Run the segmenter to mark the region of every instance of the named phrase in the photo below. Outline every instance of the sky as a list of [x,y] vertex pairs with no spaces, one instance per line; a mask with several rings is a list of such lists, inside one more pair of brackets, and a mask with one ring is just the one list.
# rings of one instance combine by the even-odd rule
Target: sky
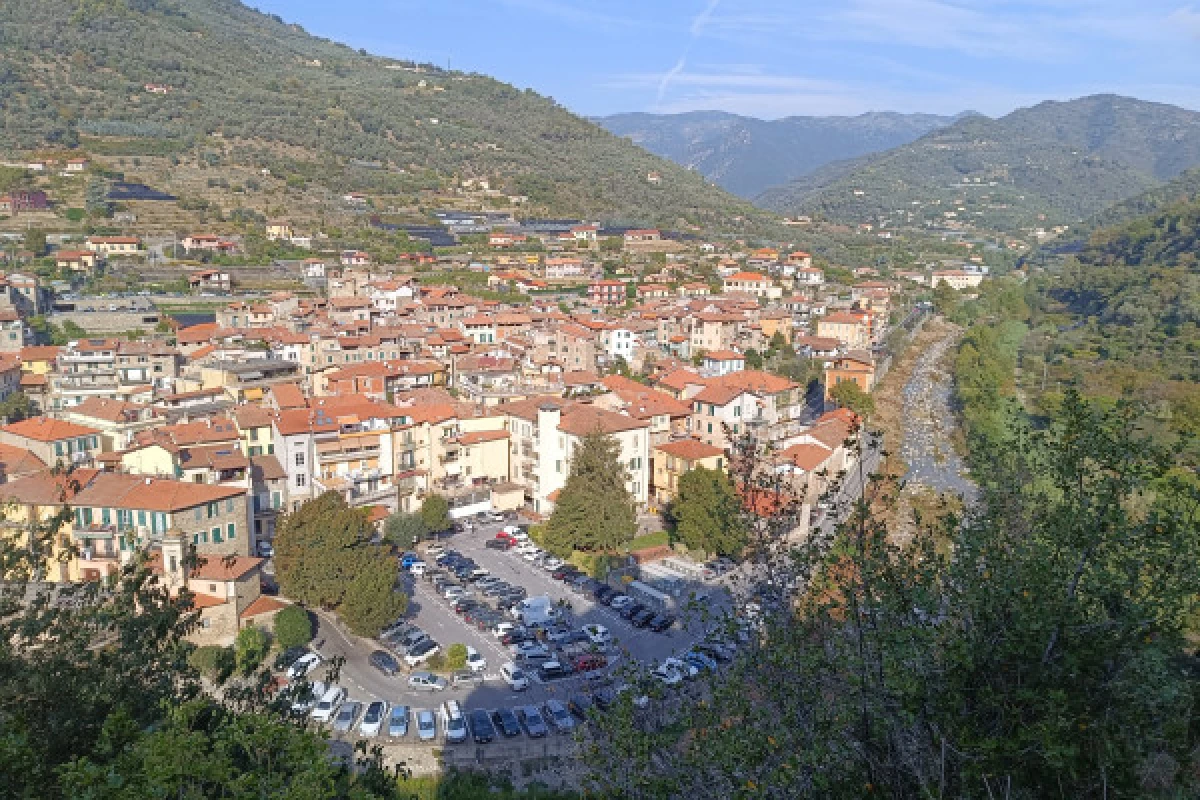
[[595,116],[627,111],[672,112],[715,109],[770,119],[795,115],[852,115],[875,110],[948,114],[971,110],[995,116],[1042,101],[1110,92],[1200,109],[1200,0],[1192,4],[1175,0],[790,0],[336,0],[246,0],[253,6],[301,25],[310,32],[379,54],[478,72],[548,95],[577,113]]

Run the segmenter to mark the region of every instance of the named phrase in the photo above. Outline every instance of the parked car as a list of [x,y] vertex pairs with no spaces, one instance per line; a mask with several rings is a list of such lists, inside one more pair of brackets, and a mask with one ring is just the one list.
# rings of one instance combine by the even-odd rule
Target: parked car
[[491,713],[491,720],[496,730],[507,737],[512,737],[519,736],[521,732],[521,726],[515,714],[510,710],[506,708],[498,708]]
[[408,680],[408,685],[411,689],[431,691],[440,691],[446,688],[447,684],[444,678],[425,671],[418,671],[411,674]]
[[440,647],[438,643],[429,639],[423,641],[407,652],[403,659],[410,668],[421,664],[436,653],[440,652]]
[[578,569],[568,564],[563,564],[553,569],[551,575],[555,580],[566,581],[579,573]]
[[395,658],[390,654],[383,650],[375,650],[370,654],[369,659],[370,665],[388,677],[395,676],[399,670],[399,665]]
[[294,697],[291,709],[295,714],[306,714],[310,712],[318,700],[324,695],[328,688],[324,682],[315,681],[309,684],[296,684]]
[[620,593],[615,593],[602,602],[619,612],[628,606],[635,603],[634,599],[627,595]]
[[482,709],[477,709],[470,712],[469,718],[469,725],[472,736],[475,742],[481,744],[491,742],[495,737],[496,733],[489,716],[488,712]]
[[590,695],[580,692],[572,695],[569,699],[567,705],[571,713],[582,720],[586,720],[589,711],[595,705]]
[[633,616],[646,609],[642,603],[632,602],[623,606],[618,613],[623,619],[630,620]]
[[592,594],[594,599],[598,602],[603,603],[608,598],[616,594],[617,594],[616,590],[605,584],[600,584],[593,589]]
[[359,725],[359,731],[362,736],[366,737],[370,737],[378,735],[382,727],[387,711],[387,704],[382,701],[373,701],[368,705]]
[[681,656],[682,660],[702,670],[715,671],[718,666],[716,660],[710,656],[696,650],[692,650],[685,653]]
[[337,712],[332,726],[334,731],[340,733],[347,733],[352,729],[360,711],[361,707],[361,703],[352,700],[343,703]]
[[320,655],[316,653],[310,652],[299,658],[290,665],[287,672],[289,679],[296,680],[309,674],[319,666],[322,662]]
[[568,677],[573,674],[574,670],[570,667],[558,661],[545,661],[538,668],[539,677],[543,680],[553,680]]
[[467,646],[466,666],[469,670],[476,673],[481,673],[485,671],[487,667],[487,659],[479,653],[474,647]]
[[574,671],[582,673],[594,671],[604,668],[607,664],[607,659],[604,655],[588,653],[577,656],[572,663]]
[[496,624],[492,629],[493,635],[499,638],[512,631],[517,629],[517,624],[512,622],[503,621]]
[[675,623],[675,616],[668,614],[659,614],[651,620],[648,627],[653,631],[660,633],[669,629]]
[[598,646],[605,646],[612,642],[612,638],[611,634],[605,626],[597,624],[588,624],[583,626],[582,630],[588,637],[591,642]]
[[413,552],[405,552],[401,558],[401,568],[407,570],[415,563],[421,560],[417,554]]
[[[497,535],[501,535],[502,534],[508,537],[515,539],[521,536],[524,532],[520,527],[514,524],[504,526]],[[527,534],[525,534],[525,538],[528,539]]]
[[409,724],[409,707],[405,705],[394,705],[391,709],[388,719],[387,733],[389,737],[403,737],[407,735]]
[[454,700],[449,700],[441,706],[442,725],[448,743],[459,743],[467,740],[468,734],[466,719],[458,702]]
[[272,558],[274,553],[272,544],[269,542],[260,540],[257,544],[257,551],[259,556],[263,558]]
[[436,738],[437,732],[436,718],[432,710],[423,709],[416,712],[417,737],[422,741],[431,741]]
[[538,738],[545,737],[548,733],[548,727],[545,720],[537,706],[531,705],[517,708],[517,716],[529,737],[532,738]]
[[329,688],[316,704],[312,712],[312,719],[317,723],[328,722],[332,719],[338,708],[345,699],[346,694],[344,689],[335,686]]
[[499,636],[501,644],[508,646],[514,645],[528,641],[532,641],[534,637],[524,627],[517,627]]
[[564,565],[565,562],[560,558],[553,556],[549,556],[543,561],[541,566],[548,572],[552,572]]
[[544,631],[546,640],[556,644],[562,644],[572,635],[572,629],[562,625],[558,625]]
[[643,608],[638,610],[630,616],[629,620],[632,625],[637,628],[646,628],[656,616],[656,612],[652,609],[648,608]]
[[405,635],[398,643],[400,649],[406,651],[410,650],[420,643],[429,639],[429,635],[419,628],[414,628]]
[[467,669],[463,669],[454,672],[451,676],[450,685],[456,689],[469,686],[475,686],[479,684],[482,679],[482,675],[478,673],[474,673]]
[[567,733],[573,731],[576,726],[576,722],[565,704],[557,699],[550,699],[543,705],[544,717],[560,732]]
[[488,540],[485,544],[485,548],[506,551],[512,546],[511,541],[506,538],[495,538]]
[[511,662],[507,662],[501,666],[500,671],[501,677],[510,688],[515,691],[522,691],[529,688],[529,681],[524,671]]
[[510,651],[515,658],[522,659],[544,659],[550,657],[550,650],[545,645],[535,641],[525,641],[510,646]]

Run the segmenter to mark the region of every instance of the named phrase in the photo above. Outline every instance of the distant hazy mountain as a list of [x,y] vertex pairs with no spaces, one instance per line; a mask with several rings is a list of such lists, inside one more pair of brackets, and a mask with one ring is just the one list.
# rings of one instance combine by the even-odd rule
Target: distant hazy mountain
[[1074,224],[1200,164],[1200,113],[1173,106],[1111,95],[1096,95],[1065,102],[1046,102],[994,120],[974,115],[889,151],[831,165],[786,186],[764,192],[756,200],[761,206],[784,213],[817,213],[836,220],[850,221],[890,215],[920,203],[940,202],[942,207],[974,203],[980,214],[993,214],[1011,226],[1062,222]]
[[672,114],[625,113],[594,120],[615,134],[629,138],[649,151],[697,171],[724,188],[743,197],[752,198],[771,187],[778,186],[834,162],[895,148],[952,123],[955,118],[924,114],[870,113],[854,117],[793,117],[769,121],[715,111]]

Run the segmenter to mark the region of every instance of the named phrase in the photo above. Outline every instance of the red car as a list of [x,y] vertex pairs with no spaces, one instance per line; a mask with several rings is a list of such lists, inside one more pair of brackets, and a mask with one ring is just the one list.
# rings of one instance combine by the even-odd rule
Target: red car
[[516,539],[514,535],[506,532],[502,530],[496,534],[495,538],[506,541],[511,543],[515,543]]
[[573,660],[572,665],[576,672],[588,672],[604,668],[607,664],[607,660],[605,656],[597,654],[585,654],[577,657]]

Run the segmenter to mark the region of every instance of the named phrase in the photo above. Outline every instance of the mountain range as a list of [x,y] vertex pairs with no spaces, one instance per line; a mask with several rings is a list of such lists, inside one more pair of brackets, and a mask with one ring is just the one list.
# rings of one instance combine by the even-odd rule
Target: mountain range
[[1046,102],[994,119],[973,114],[892,150],[828,165],[785,186],[765,192],[755,199],[760,206],[783,213],[809,213],[845,221],[880,219],[910,213],[914,205],[945,210],[964,208],[969,213],[991,218],[998,228],[1080,222],[1115,204],[1149,190],[1200,164],[1200,113],[1173,106],[1112,95],[1097,95],[1064,102]]
[[261,168],[337,192],[356,190],[420,198],[422,191],[455,187],[465,178],[486,178],[503,193],[527,196],[529,212],[673,226],[718,224],[766,216],[692,172],[651,154],[531,91],[523,91],[487,77],[375,56],[315,36],[233,0],[5,0],[0,5],[0,147],[4,156],[41,150],[92,149],[114,155],[155,154]]
[[611,132],[627,138],[650,151],[696,171],[733,193],[751,200],[767,190],[809,174],[828,164],[895,148],[953,123],[957,117],[881,112],[849,117],[791,117],[775,120],[765,120],[717,111],[701,111],[676,114],[628,113],[596,118],[596,122]]

